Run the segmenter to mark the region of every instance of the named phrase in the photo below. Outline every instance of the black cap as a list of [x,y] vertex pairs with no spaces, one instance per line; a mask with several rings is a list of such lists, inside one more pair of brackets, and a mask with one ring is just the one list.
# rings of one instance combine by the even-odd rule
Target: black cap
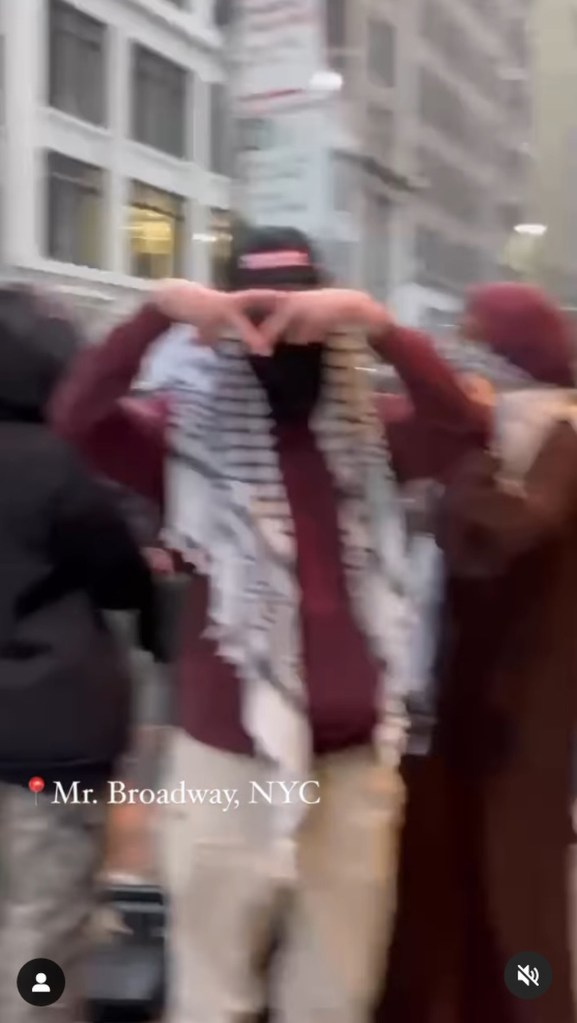
[[319,258],[312,243],[305,233],[290,227],[248,228],[240,233],[233,243],[228,274],[228,287],[232,291],[256,288],[287,289],[313,289],[323,285],[325,278]]

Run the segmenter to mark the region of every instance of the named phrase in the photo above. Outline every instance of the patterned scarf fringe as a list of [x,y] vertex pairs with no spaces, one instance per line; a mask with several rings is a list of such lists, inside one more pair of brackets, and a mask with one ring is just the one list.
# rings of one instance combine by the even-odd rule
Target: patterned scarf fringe
[[[303,674],[294,528],[275,447],[268,402],[239,342],[230,339],[211,352],[193,347],[174,392],[171,455],[168,474],[169,543],[210,580],[209,634],[243,683],[243,721],[259,753],[277,764],[282,779],[305,780],[311,767],[311,741]],[[358,371],[371,358],[364,338],[344,331],[327,340],[324,392],[311,426],[339,492],[339,518],[346,575],[353,611],[368,640],[382,675],[380,747],[384,758],[397,764],[404,749],[408,726],[405,698],[415,680],[410,679],[408,631],[411,627],[406,530],[402,506],[367,375]],[[284,829],[294,830],[300,814],[283,813]]]

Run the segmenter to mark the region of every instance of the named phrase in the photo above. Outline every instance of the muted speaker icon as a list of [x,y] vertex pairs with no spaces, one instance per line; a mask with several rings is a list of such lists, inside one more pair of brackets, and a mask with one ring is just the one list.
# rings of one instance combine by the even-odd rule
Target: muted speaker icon
[[523,1000],[531,1000],[542,997],[549,989],[553,980],[551,966],[544,957],[536,953],[525,952],[517,955],[510,959],[505,970],[505,984],[512,995]]
[[517,972],[517,979],[529,987],[532,985],[539,986],[539,971],[535,966],[532,970],[530,966],[519,966]]

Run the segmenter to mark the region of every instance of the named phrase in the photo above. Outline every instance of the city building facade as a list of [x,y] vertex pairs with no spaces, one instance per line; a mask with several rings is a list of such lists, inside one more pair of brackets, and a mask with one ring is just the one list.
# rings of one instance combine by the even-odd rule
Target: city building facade
[[393,0],[329,0],[328,31],[332,63],[344,77],[343,96],[360,136],[360,160],[349,162],[349,175],[356,181],[357,239],[362,282],[391,298],[403,317],[423,322],[450,321],[468,284],[500,276],[504,246],[513,226],[523,219],[532,157],[532,123],[531,54],[528,35],[531,5],[522,0],[404,0],[402,4]]
[[530,194],[530,220],[543,230],[527,240],[525,274],[538,280],[559,297],[565,305],[577,311],[577,112],[575,102],[577,84],[577,0],[534,0],[532,19],[532,45],[534,68],[535,153]]
[[[235,3],[213,0],[0,0],[1,143],[0,256],[3,276],[61,288],[95,324],[121,301],[135,298],[151,279],[173,274],[217,282],[230,233],[230,206],[235,199],[231,139],[231,78],[238,55],[231,44]],[[467,284],[497,276],[507,236],[523,216],[531,156],[531,70],[527,34],[530,4],[522,0],[320,0],[325,20],[328,65],[340,76],[341,88],[326,104],[326,144],[332,157],[326,186],[331,190],[330,230],[322,240],[336,280],[359,285],[392,302],[405,319],[430,324],[451,319]]]
[[4,0],[1,7],[2,75],[2,144],[0,249],[3,277],[56,288],[72,299],[87,323],[98,325],[119,303],[137,296],[151,278],[181,275],[209,281],[219,232],[226,231],[230,195],[221,33],[216,25],[216,2],[193,3],[189,0]]

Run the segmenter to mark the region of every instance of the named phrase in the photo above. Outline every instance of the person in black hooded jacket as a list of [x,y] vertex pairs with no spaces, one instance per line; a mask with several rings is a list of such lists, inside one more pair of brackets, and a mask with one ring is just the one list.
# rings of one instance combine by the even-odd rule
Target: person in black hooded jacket
[[[78,1018],[78,963],[103,848],[107,784],[128,741],[130,686],[123,655],[106,623],[105,611],[139,609],[150,598],[152,586],[147,566],[112,496],[83,467],[74,454],[44,423],[44,409],[77,344],[73,327],[30,292],[8,287],[0,292],[0,1017],[15,1023],[32,1023],[39,1011],[22,1000],[15,985],[18,973],[26,962],[42,958],[57,962],[66,973],[66,991],[53,1022],[70,1023]],[[41,789],[35,796],[28,790],[31,777]]]

